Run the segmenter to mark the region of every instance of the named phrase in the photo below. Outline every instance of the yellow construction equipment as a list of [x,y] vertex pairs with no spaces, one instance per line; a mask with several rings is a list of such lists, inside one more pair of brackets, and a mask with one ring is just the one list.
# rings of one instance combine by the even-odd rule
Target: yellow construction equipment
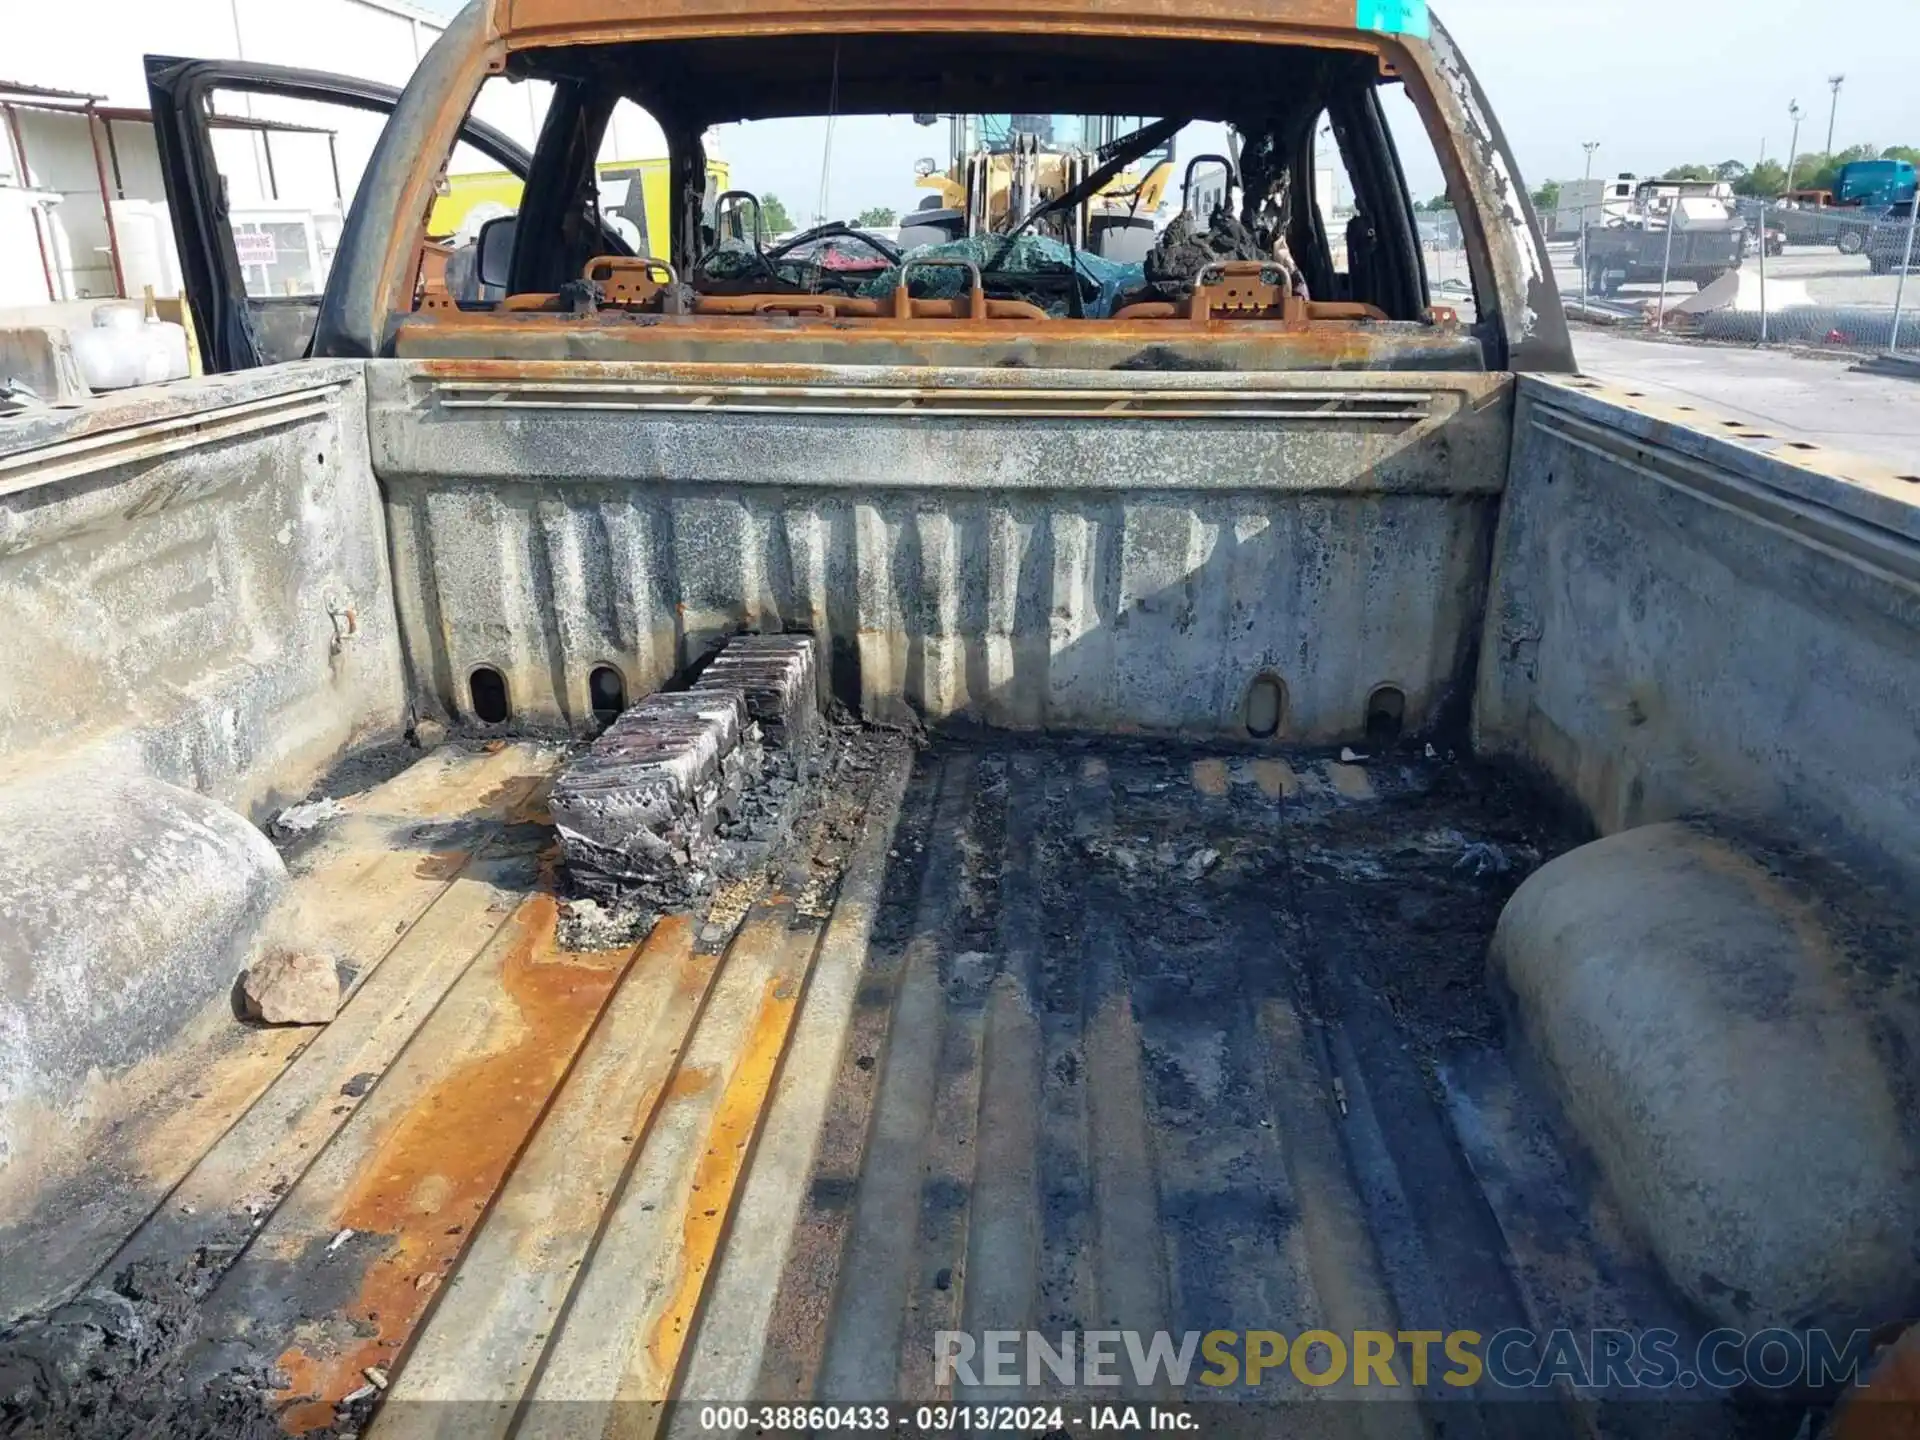
[[[950,161],[944,172],[933,159],[920,161],[918,187],[933,192],[902,219],[903,246],[1013,230],[1043,205],[1060,197],[1098,167],[1113,143],[1146,123],[1144,117],[986,114],[914,117],[929,126],[944,118],[950,123]],[[1154,218],[1172,174],[1173,148],[1170,139],[1098,189],[1085,203],[1049,221],[1044,228],[1079,246],[1116,259],[1137,259],[1152,243]]]

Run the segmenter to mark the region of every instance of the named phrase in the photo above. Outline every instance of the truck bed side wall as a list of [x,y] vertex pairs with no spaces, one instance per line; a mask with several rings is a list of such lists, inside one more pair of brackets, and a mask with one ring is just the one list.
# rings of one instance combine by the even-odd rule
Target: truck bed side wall
[[94,745],[124,765],[252,813],[299,794],[350,744],[402,729],[404,712],[384,531],[367,452],[364,387],[357,363],[289,365],[145,390],[0,423],[0,634],[0,780]]
[[1585,806],[1603,833],[1695,812],[1717,812],[1907,876],[1920,875],[1920,728],[1915,656],[1920,604],[1920,485],[1848,458],[1845,477],[1764,453],[1767,439],[1722,438],[1643,402],[1618,403],[1592,382],[1521,381],[1512,462],[1496,550],[1475,717],[1477,747],[1534,765]]
[[364,384],[357,364],[322,361],[147,389],[0,420],[0,872],[0,1231],[31,1194],[38,1163],[70,1149],[88,1114],[114,1116],[128,1099],[118,1082],[164,1049],[202,1008],[221,1002],[287,875],[278,853],[249,821],[299,797],[350,746],[397,735],[405,721],[405,697],[382,518],[367,452]]

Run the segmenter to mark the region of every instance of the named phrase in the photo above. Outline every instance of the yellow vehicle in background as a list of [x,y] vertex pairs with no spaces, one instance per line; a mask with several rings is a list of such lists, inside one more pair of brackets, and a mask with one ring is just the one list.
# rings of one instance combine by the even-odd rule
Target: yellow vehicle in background
[[[666,156],[600,162],[595,167],[601,212],[640,255],[653,254],[665,246],[668,233],[669,191],[669,162]],[[436,240],[470,243],[486,220],[518,213],[523,185],[519,177],[502,170],[451,175],[429,214],[429,235]],[[723,161],[709,162],[710,195],[726,191],[730,167]]]
[[[902,247],[1012,230],[1042,206],[1064,194],[1099,167],[1115,142],[1145,123],[1145,117],[1005,114],[949,115],[951,161],[943,173],[931,158],[918,163],[919,187],[933,192],[902,220]],[[1096,190],[1087,201],[1062,218],[1060,237],[1105,257],[1123,261],[1141,258],[1152,243],[1155,216],[1173,172],[1173,143],[1170,138]],[[919,124],[934,125],[942,116],[917,114]]]

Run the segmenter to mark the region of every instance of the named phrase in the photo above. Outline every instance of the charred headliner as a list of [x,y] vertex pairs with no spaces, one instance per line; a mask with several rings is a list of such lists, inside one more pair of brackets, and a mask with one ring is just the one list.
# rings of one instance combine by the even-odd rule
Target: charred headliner
[[588,81],[626,95],[665,122],[697,127],[743,120],[837,114],[1006,113],[1177,115],[1210,120],[1241,120],[1295,107],[1304,92],[1322,92],[1332,81],[1376,80],[1380,68],[1372,56],[1318,47],[1088,36],[969,34],[816,35],[705,38],[522,51],[510,58],[510,74]]

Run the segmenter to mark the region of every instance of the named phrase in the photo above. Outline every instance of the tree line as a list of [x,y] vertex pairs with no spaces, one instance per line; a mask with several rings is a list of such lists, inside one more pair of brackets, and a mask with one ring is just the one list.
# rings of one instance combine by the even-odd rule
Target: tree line
[[[1657,178],[1664,181],[1727,182],[1739,196],[1774,200],[1789,191],[1836,191],[1839,172],[1845,164],[1879,159],[1904,160],[1920,168],[1920,147],[1899,145],[1882,148],[1862,143],[1831,154],[1823,152],[1802,152],[1792,161],[1791,186],[1787,163],[1766,159],[1752,166],[1737,160],[1726,160],[1714,165],[1697,163],[1674,166]],[[1536,210],[1543,213],[1557,209],[1563,182],[1550,180],[1532,193]]]
[[[1789,172],[1784,163],[1766,159],[1752,166],[1737,160],[1726,160],[1714,165],[1694,163],[1674,166],[1657,178],[1663,181],[1727,182],[1739,196],[1776,199],[1789,189]],[[1920,146],[1895,145],[1883,148],[1862,143],[1831,154],[1803,151],[1794,161],[1790,187],[1797,191],[1836,190],[1839,170],[1848,163],[1878,159],[1904,160],[1920,168]],[[768,233],[781,234],[793,226],[784,205],[770,193],[762,197],[763,216]],[[1558,210],[1563,181],[1549,180],[1531,193],[1536,212],[1544,214]],[[881,227],[895,224],[899,216],[892,208],[881,206],[862,211],[855,223],[862,226]],[[1448,195],[1440,194],[1414,204],[1417,213],[1449,212],[1453,207]]]
[[1831,154],[1823,152],[1805,152],[1793,158],[1790,169],[1783,162],[1768,160],[1751,167],[1737,161],[1724,161],[1715,166],[1689,165],[1675,167],[1661,178],[1728,180],[1739,195],[1771,199],[1792,190],[1835,191],[1841,168],[1850,163],[1877,160],[1902,160],[1920,167],[1920,147],[1899,145],[1882,148],[1862,143]]
[[[786,206],[775,194],[769,192],[759,197],[761,209],[762,226],[767,236],[771,237],[783,235],[797,227]],[[858,227],[881,228],[893,225],[898,221],[898,212],[890,206],[874,206],[860,212],[853,223]]]
[[[1736,194],[1746,197],[1776,199],[1790,188],[1786,163],[1769,159],[1752,166],[1737,160],[1726,160],[1714,165],[1694,163],[1674,166],[1657,178],[1664,181],[1716,181],[1730,183]],[[1801,152],[1794,161],[1790,187],[1797,191],[1836,191],[1840,167],[1853,162],[1879,159],[1904,160],[1920,168],[1920,146],[1896,145],[1883,148],[1862,143],[1831,154],[1820,152]],[[1557,210],[1564,181],[1550,180],[1532,192],[1533,205],[1539,214]],[[1422,213],[1452,210],[1450,199],[1444,193],[1416,203],[1414,209]]]

